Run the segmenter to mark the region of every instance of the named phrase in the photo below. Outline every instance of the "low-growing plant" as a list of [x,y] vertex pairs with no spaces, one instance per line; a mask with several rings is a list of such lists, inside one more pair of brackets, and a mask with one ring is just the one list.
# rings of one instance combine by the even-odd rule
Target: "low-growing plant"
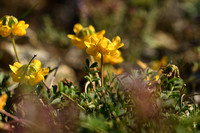
[[[147,132],[196,132],[200,131],[200,127],[199,108],[192,98],[193,94],[187,92],[187,87],[180,75],[178,67],[174,64],[170,64],[163,66],[158,70],[153,70],[149,68],[138,70],[134,70],[129,74],[124,73],[120,75],[115,74],[108,71],[106,77],[104,74],[104,68],[105,64],[117,64],[123,62],[123,58],[119,50],[123,45],[119,36],[113,38],[112,41],[105,37],[105,29],[97,33],[93,26],[83,27],[80,23],[74,26],[74,34],[67,35],[71,40],[72,44],[78,48],[86,51],[90,59],[86,59],[85,66],[86,75],[84,77],[86,81],[83,88],[77,86],[69,79],[64,79],[60,81],[55,85],[48,86],[45,82],[51,72],[55,72],[51,83],[54,81],[59,65],[53,69],[49,68],[41,68],[41,62],[36,59],[36,55],[26,64],[21,63],[16,50],[14,38],[15,35],[22,36],[26,34],[26,29],[30,26],[23,21],[18,21],[14,16],[5,16],[0,19],[0,35],[3,37],[11,36],[13,46],[16,56],[17,61],[13,65],[9,65],[12,72],[10,76],[3,74],[0,75],[0,112],[1,116],[0,129],[12,132],[56,132],[60,133],[69,132],[79,132],[112,133]],[[11,82],[11,77],[14,83]]]

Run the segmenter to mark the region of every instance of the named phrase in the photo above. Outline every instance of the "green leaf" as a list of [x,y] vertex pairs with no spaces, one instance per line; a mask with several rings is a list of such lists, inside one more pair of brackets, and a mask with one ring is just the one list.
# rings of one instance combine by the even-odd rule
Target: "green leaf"
[[76,94],[74,90],[73,89],[71,94],[72,98],[75,98],[76,96]]
[[90,78],[87,74],[85,77],[88,81],[92,82],[91,77]]
[[63,92],[64,90],[64,86],[62,81],[60,82],[59,83],[59,88],[60,92]]
[[38,2],[30,8],[24,13],[22,14],[19,20],[22,20],[23,19],[31,13],[39,4],[39,2]]
[[87,73],[90,73],[89,69],[86,65],[85,68],[85,69]]
[[97,92],[103,91],[104,89],[104,87],[101,87],[97,89]]
[[102,79],[100,78],[96,78],[91,81],[97,81]]
[[107,71],[108,77],[110,82],[112,80],[111,77],[111,75],[109,71]]
[[97,69],[96,71],[92,71],[91,74],[94,74],[99,72]]
[[71,94],[71,89],[66,89],[65,92],[67,95]]
[[98,63],[96,62],[95,62],[89,67],[91,68],[98,67]]
[[51,86],[53,87],[53,90],[54,94],[55,94],[57,90],[57,86],[55,85]]
[[89,69],[89,63],[90,65],[89,60],[89,59],[86,59],[86,65]]
[[61,98],[57,98],[55,99],[50,103],[54,105],[55,104],[57,104],[61,102]]

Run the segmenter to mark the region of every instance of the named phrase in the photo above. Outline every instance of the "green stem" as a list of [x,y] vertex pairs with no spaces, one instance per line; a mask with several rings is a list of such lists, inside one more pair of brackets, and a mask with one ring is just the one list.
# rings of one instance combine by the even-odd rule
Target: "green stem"
[[[93,65],[94,61],[95,63],[94,58],[93,56],[90,56],[90,59]],[[99,73],[95,73],[97,78],[101,78],[99,76]],[[101,86],[101,82],[102,81],[98,80],[100,86]],[[97,68],[95,66],[94,71],[97,71]]]
[[101,55],[101,87],[105,86],[103,84],[103,52]]
[[62,92],[60,93],[62,94],[70,100],[75,103],[76,103],[79,108],[85,111],[85,108],[78,103],[76,101],[66,94]]
[[18,62],[20,63],[20,62],[17,52],[15,44],[14,36],[11,34],[11,37],[12,43],[16,57]]

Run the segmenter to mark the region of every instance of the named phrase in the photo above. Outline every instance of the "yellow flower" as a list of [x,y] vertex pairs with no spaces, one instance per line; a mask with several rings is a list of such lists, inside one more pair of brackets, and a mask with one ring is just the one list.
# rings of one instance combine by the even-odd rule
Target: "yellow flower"
[[117,53],[117,56],[119,52],[118,49],[121,48],[124,44],[120,42],[122,41],[121,40],[119,36],[118,36],[112,39],[112,43],[108,38],[104,37],[100,39],[95,36],[90,36],[90,38],[88,42],[86,40],[85,43],[87,47],[86,51],[89,55],[96,56],[100,53],[100,54],[107,55],[116,56]]
[[136,62],[142,69],[146,69],[148,66],[148,65],[140,60],[137,60]]
[[26,34],[26,30],[29,26],[27,23],[26,25],[24,21],[19,21],[18,23],[13,26],[12,33],[14,35],[22,36]]
[[1,96],[0,97],[0,111],[3,110],[4,107],[6,103],[7,99],[7,94],[5,93]]
[[[149,82],[150,81],[152,82],[148,84],[151,85],[153,84],[151,83],[154,83],[158,81],[161,74],[162,74],[160,70],[157,74],[156,74],[155,70],[151,68],[149,68],[148,74],[146,76],[144,80],[147,80]],[[148,68],[148,65],[140,60],[137,60],[136,63],[144,70]]]
[[110,56],[109,59],[109,63],[114,65],[115,64],[119,64],[123,62],[124,60],[122,56],[116,57],[114,57]]
[[41,62],[38,60],[33,60],[30,64],[30,65],[25,64],[25,65],[20,64],[19,62],[15,62],[13,65],[9,65],[11,70],[12,70],[12,72],[11,76],[13,80],[13,81],[17,82],[21,82],[24,81],[26,85],[29,84],[33,86],[34,85],[43,80],[44,80],[44,76],[46,76],[48,74],[49,70],[48,68],[41,68]]
[[112,43],[108,46],[109,51],[111,51],[111,54],[114,54],[112,55],[116,54],[116,50],[124,46],[123,42],[122,44],[121,42],[121,38],[118,36],[117,36],[112,39]]
[[168,62],[168,57],[166,56],[164,56],[160,59],[162,60],[158,60],[150,62],[150,66],[153,70],[157,70],[161,68],[162,67],[166,66]]
[[11,33],[11,28],[10,27],[6,25],[1,25],[0,23],[0,34],[2,37],[6,37],[10,35]]
[[72,34],[71,34],[66,35],[69,36],[67,37],[71,39],[71,43],[77,47],[77,48],[82,49],[86,48],[86,46],[84,42],[86,40],[88,40],[88,38],[90,35],[94,35],[99,38],[102,38],[105,33],[105,30],[103,30],[99,32],[95,32],[95,30],[93,26],[91,25],[88,26],[90,27],[86,27],[84,28],[81,24],[77,23],[79,24],[75,24],[73,30],[75,34],[76,35]]
[[[123,62],[124,60],[122,56],[121,57],[121,52],[118,50],[116,50],[116,54],[112,55],[104,55],[103,60],[104,63],[108,63],[114,65],[115,64],[119,64]],[[96,61],[100,62],[101,60],[101,54],[98,54],[98,55],[94,57],[95,61]]]
[[88,54],[93,56],[97,56],[99,53],[102,54],[106,55],[109,54],[108,46],[110,42],[110,40],[105,37],[104,37],[101,39],[100,39],[95,36],[91,36],[88,43],[86,40],[85,43],[87,47],[86,51],[87,53]]
[[0,19],[0,34],[2,37],[6,37],[12,34],[13,35],[15,35],[22,36],[26,34],[26,30],[29,26],[27,23],[26,25],[24,21],[19,21],[18,23],[18,21],[15,17],[6,15]]
[[104,68],[104,77],[107,77],[108,75],[108,71],[111,75],[113,73],[117,75],[119,75],[123,73],[124,71],[124,69],[122,68],[115,68],[114,66],[110,65],[105,65]]

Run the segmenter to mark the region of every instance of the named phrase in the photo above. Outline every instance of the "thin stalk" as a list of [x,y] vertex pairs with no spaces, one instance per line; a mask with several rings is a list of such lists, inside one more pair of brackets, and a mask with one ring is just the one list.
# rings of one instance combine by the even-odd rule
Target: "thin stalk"
[[49,86],[49,88],[51,88],[55,79],[58,69],[61,64],[61,60],[59,58],[59,62],[58,65],[55,70],[53,77]]
[[[94,57],[92,56],[90,56],[90,59],[93,64],[94,62]],[[95,73],[97,78],[101,78],[99,76],[99,73]],[[98,80],[99,85],[101,86],[101,82],[102,81]],[[94,67],[94,71],[97,71],[97,69],[98,68]]]
[[69,96],[62,92],[60,93],[62,94],[70,100],[76,104],[77,104],[77,106],[81,109],[85,111],[85,108],[82,106]]
[[105,86],[103,84],[103,53],[101,53],[101,87]]
[[47,85],[43,79],[42,81],[43,85],[47,88],[48,91],[50,91],[50,89]]
[[17,52],[15,44],[14,36],[11,34],[11,37],[12,43],[16,57],[18,62],[20,63],[20,62]]

